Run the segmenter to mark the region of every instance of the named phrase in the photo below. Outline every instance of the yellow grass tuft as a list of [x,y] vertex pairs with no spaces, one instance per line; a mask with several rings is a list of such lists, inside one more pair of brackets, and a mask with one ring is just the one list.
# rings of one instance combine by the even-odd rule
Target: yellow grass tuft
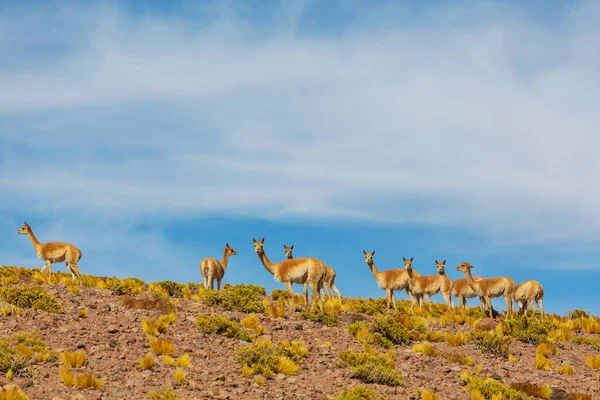
[[446,333],[445,338],[447,343],[452,346],[456,347],[461,346],[466,342],[466,335],[462,333],[459,332],[454,335],[450,333]]
[[180,367],[190,369],[192,365],[191,362],[189,354],[185,353],[177,359],[177,366]]
[[440,400],[439,396],[432,390],[425,390],[421,391],[421,400]]
[[147,335],[153,336],[157,336],[160,334],[166,334],[168,331],[170,323],[174,322],[176,320],[176,316],[175,312],[170,314],[161,316],[157,320],[151,319],[144,319],[142,322],[142,327],[144,331]]
[[79,308],[77,311],[78,317],[81,318],[86,318],[87,316],[87,310],[84,308]]
[[596,370],[600,369],[600,356],[596,357],[592,356],[588,356],[586,362],[586,363],[591,369],[595,369]]
[[14,374],[12,369],[9,369],[6,374],[6,378],[8,381],[12,380]]
[[285,308],[283,304],[279,304],[275,303],[274,305],[271,305],[270,301],[265,297],[263,301],[263,304],[265,308],[265,314],[270,317],[275,318],[277,318],[285,316]]
[[517,359],[514,355],[510,354],[508,358],[509,362],[514,363],[518,360]]
[[552,337],[555,341],[560,342],[567,342],[572,338],[573,334],[571,329],[567,326],[559,326],[559,327],[552,331]]
[[174,374],[174,379],[176,383],[180,385],[184,383],[186,378],[186,374],[184,370],[178,367]]
[[62,367],[59,370],[59,374],[64,384],[68,386],[73,386],[74,384],[74,375],[68,368]]
[[241,325],[246,329],[255,331],[257,335],[262,335],[266,333],[266,330],[259,323],[257,316],[253,313],[244,318],[240,321]]
[[437,356],[440,352],[435,348],[428,342],[423,342],[422,344],[418,344],[413,347],[413,351],[423,353],[424,355],[431,356]]
[[81,350],[73,352],[63,352],[60,357],[65,367],[70,368],[81,368],[86,362],[87,357],[85,352]]
[[80,374],[76,375],[67,368],[61,367],[59,370],[59,374],[62,380],[65,385],[70,386],[74,386],[78,388],[85,389],[89,388],[100,389],[103,384],[102,380],[96,378],[90,374]]
[[483,396],[479,390],[473,390],[471,393],[471,400],[486,400],[484,396]]
[[276,368],[276,372],[279,373],[286,375],[294,375],[300,368],[298,365],[288,358],[286,357],[280,357]]
[[542,343],[540,344],[539,344],[536,350],[536,356],[539,356],[548,357],[551,355],[556,355],[557,351],[557,346],[551,343]]
[[258,377],[254,377],[254,383],[255,383],[260,386],[266,386],[266,381],[263,379],[257,376]]
[[143,370],[148,370],[152,369],[155,365],[155,361],[154,357],[150,354],[146,354],[140,361],[140,368]]
[[535,368],[539,370],[550,371],[552,370],[552,360],[549,359],[543,356],[544,355],[537,354],[535,360],[535,365],[534,363]]
[[23,343],[18,343],[16,347],[17,352],[24,358],[28,360],[32,357],[33,353],[33,350],[28,346]]
[[161,355],[171,355],[175,352],[174,344],[170,340],[161,338],[156,338],[151,336],[149,339],[149,345],[156,355],[160,356]]
[[253,369],[251,368],[246,364],[245,363],[242,367],[241,372],[243,376],[248,377],[252,376],[253,374]]
[[175,364],[175,360],[172,357],[165,355],[161,358],[163,362],[163,363],[168,366],[172,366]]
[[326,312],[333,312],[338,313],[342,311],[342,305],[337,297],[329,297],[324,303],[324,308]]
[[568,375],[569,376],[574,374],[574,370],[573,366],[566,364],[568,365],[564,365],[556,367],[556,371],[564,375]]

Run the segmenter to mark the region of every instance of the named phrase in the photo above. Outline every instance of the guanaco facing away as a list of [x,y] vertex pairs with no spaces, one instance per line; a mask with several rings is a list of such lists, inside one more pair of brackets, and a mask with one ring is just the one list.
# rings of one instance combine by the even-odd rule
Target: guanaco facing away
[[[332,296],[332,290],[336,293],[341,304],[342,299],[342,295],[335,285],[336,271],[332,268],[326,265],[325,266],[325,274],[323,286],[324,289],[327,290],[328,295]],[[287,247],[284,243],[284,249],[287,259],[293,259],[292,250],[293,252],[294,245]],[[307,299],[308,282],[304,282],[304,295]],[[322,295],[324,295],[324,290],[322,290]]]
[[237,254],[235,250],[227,243],[226,243],[222,261],[220,262],[213,258],[206,258],[201,261],[200,266],[201,275],[203,276],[205,289],[208,289],[210,284],[210,289],[214,289],[214,281],[217,280],[217,290],[219,290],[221,285],[221,281],[224,277],[225,271],[228,265],[229,257]]
[[[450,294],[452,287],[452,280],[445,275],[444,269],[446,261],[439,262],[435,260],[438,275],[433,275],[418,277],[419,278],[413,276],[412,264],[413,257],[409,260],[403,258],[404,263],[410,279],[410,290],[417,301],[419,307],[422,307],[422,303],[423,297],[426,297],[429,309],[431,310],[432,305],[429,297],[441,292],[448,306],[453,310],[454,306]],[[414,305],[414,302],[411,306],[411,309]]]
[[82,252],[78,248],[71,244],[60,242],[54,242],[40,243],[34,234],[30,226],[24,221],[24,225],[18,230],[18,234],[26,234],[29,238],[39,258],[45,260],[46,264],[42,267],[40,273],[47,269],[49,274],[51,274],[51,265],[54,263],[66,261],[67,268],[71,273],[73,282],[76,278],[81,282],[81,275],[78,268],[78,263],[82,256]]
[[[406,269],[393,269],[380,272],[374,264],[373,258],[375,251],[368,253],[363,249],[365,260],[377,282],[379,288],[386,290],[387,307],[387,311],[391,310],[389,305],[393,305],[394,309],[397,310],[396,301],[394,295],[394,290],[406,290],[407,293],[412,302],[414,302],[414,297],[409,288],[409,277]],[[414,277],[420,277],[420,274],[416,271],[412,271]]]
[[478,281],[474,280],[471,274],[472,265],[467,262],[462,262],[457,268],[457,270],[465,273],[467,281],[472,290],[480,297],[483,297],[489,310],[490,318],[492,318],[492,309],[491,298],[503,296],[505,300],[507,309],[507,317],[511,315],[513,311],[512,297],[516,286],[515,281],[508,277],[503,277],[485,278]]
[[[264,266],[274,277],[276,281],[284,283],[290,298],[290,308],[293,313],[295,311],[294,296],[292,288],[292,283],[304,284],[306,281],[310,286],[313,300],[311,310],[318,302],[321,310],[323,310],[323,301],[321,294],[325,273],[325,266],[323,262],[314,258],[307,258],[287,259],[276,263],[272,263],[265,254],[263,246],[264,242],[264,237],[261,241],[257,241],[253,238],[254,249]],[[305,292],[305,306],[308,306],[308,296]]]
[[528,280],[516,286],[513,297],[519,306],[519,313],[527,315],[527,308],[530,303],[533,310],[533,314],[535,315],[535,305],[536,301],[541,313],[543,319],[544,317],[543,302],[544,290],[541,284],[535,280]]

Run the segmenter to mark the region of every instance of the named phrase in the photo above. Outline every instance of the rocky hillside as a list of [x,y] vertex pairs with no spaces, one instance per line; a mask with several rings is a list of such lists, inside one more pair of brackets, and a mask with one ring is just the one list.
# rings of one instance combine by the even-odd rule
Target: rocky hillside
[[450,311],[438,303],[431,311],[418,309],[413,314],[405,301],[398,301],[399,312],[385,315],[385,301],[356,299],[328,300],[325,312],[289,312],[282,307],[287,299],[281,290],[267,296],[261,287],[249,285],[227,286],[221,291],[206,291],[196,285],[161,282],[148,285],[137,279],[120,280],[85,276],[81,286],[72,284],[68,275],[53,272],[52,277],[27,268],[1,267],[0,316],[2,327],[0,346],[1,399],[352,399],[530,399],[600,399],[600,319],[577,310],[566,316],[550,316],[542,322],[539,318],[489,319],[477,308]]

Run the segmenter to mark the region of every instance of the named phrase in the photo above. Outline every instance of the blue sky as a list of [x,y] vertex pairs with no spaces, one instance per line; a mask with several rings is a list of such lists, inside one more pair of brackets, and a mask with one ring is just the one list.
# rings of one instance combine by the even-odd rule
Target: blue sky
[[282,288],[262,266],[252,248],[252,237],[265,237],[265,251],[272,260],[283,259],[283,244],[295,244],[295,256],[316,256],[338,270],[337,285],[345,296],[382,296],[364,261],[362,250],[376,250],[375,262],[381,270],[400,267],[403,256],[415,258],[415,268],[423,274],[435,274],[434,259],[446,259],[449,277],[463,277],[454,267],[467,259],[480,276],[511,276],[517,283],[534,278],[544,284],[546,310],[559,313],[578,307],[600,314],[600,263],[599,159],[600,53],[600,5],[594,1],[561,3],[479,2],[363,2],[349,1],[309,1],[141,2],[16,2],[0,4],[0,256],[0,264],[41,267],[28,239],[15,233],[25,219],[42,241],[68,241],[82,248],[81,271],[97,275],[137,276],[147,280],[200,281],[199,261],[206,256],[221,257],[226,240],[237,250],[224,280]]

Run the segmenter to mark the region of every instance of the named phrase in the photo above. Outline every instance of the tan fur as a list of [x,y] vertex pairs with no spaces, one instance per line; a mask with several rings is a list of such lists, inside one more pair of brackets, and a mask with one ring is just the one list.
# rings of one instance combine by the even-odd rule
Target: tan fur
[[226,243],[223,258],[221,262],[213,258],[206,258],[201,261],[200,266],[201,275],[203,276],[205,289],[208,289],[210,284],[210,289],[214,289],[214,281],[217,280],[217,290],[219,290],[221,285],[221,281],[224,277],[225,271],[228,265],[229,257],[237,254],[233,248]]
[[516,287],[512,297],[519,306],[519,313],[521,314],[526,313],[528,305],[531,305],[533,309],[533,313],[535,314],[535,305],[536,301],[541,312],[542,318],[544,317],[543,302],[544,290],[541,284],[535,280],[527,280]]
[[81,278],[81,275],[78,268],[78,263],[82,256],[82,252],[78,248],[71,244],[60,242],[54,242],[40,243],[35,236],[30,226],[24,221],[24,225],[18,230],[18,234],[26,234],[29,238],[39,258],[45,260],[46,264],[41,268],[41,272],[47,269],[49,274],[51,274],[51,264],[54,263],[66,261],[67,267],[71,273],[73,282],[77,278],[80,282]]
[[[470,287],[466,278],[462,278],[454,281],[451,292],[451,296],[460,298],[459,299],[460,308],[461,307],[466,309],[467,304],[466,301],[467,298],[473,298],[478,296]],[[483,298],[480,296],[480,300],[484,310],[487,306]],[[477,282],[484,278],[481,277],[472,277]]]
[[[290,309],[295,312],[294,297],[292,287],[292,283],[304,284],[306,282],[309,284],[312,292],[313,301],[312,308],[318,302],[321,310],[323,310],[323,300],[320,294],[322,289],[325,273],[325,264],[316,258],[309,258],[287,259],[277,263],[272,263],[267,257],[263,249],[264,239],[257,241],[253,238],[254,248],[265,268],[274,276],[275,280],[284,283],[290,297]],[[308,307],[308,299],[305,297],[305,303]]]
[[[363,250],[365,257],[365,261],[371,270],[372,273],[375,278],[379,288],[386,290],[387,308],[389,312],[390,304],[393,305],[394,309],[397,309],[396,301],[394,295],[394,290],[406,290],[407,293],[410,299],[414,302],[414,297],[409,288],[409,277],[406,269],[394,269],[380,272],[374,264],[373,259],[375,252],[369,253]],[[420,275],[417,271],[413,271],[413,276],[420,277]]]
[[[412,267],[412,257],[409,261],[403,258],[404,263],[409,275],[410,290],[421,308],[423,298],[425,296],[428,303],[429,309],[431,309],[431,302],[429,297],[441,292],[448,306],[453,310],[454,306],[450,294],[453,284],[452,280],[445,275],[444,267],[445,265],[445,260],[441,263],[436,260],[436,266],[438,271],[438,275],[433,275],[418,277],[414,277]],[[414,307],[414,303],[413,301],[412,307]]]
[[469,285],[474,292],[479,296],[484,298],[490,313],[490,318],[492,318],[492,309],[491,298],[503,296],[505,300],[507,308],[507,317],[511,315],[513,310],[512,296],[515,290],[516,284],[511,278],[505,277],[485,278],[477,282],[473,278],[471,274],[471,270],[473,267],[467,262],[462,262],[457,268],[457,270],[464,272],[466,276]]
[[[338,297],[340,302],[342,301],[342,296],[340,292],[335,285],[336,271],[332,268],[326,265],[325,266],[325,275],[324,279],[323,288],[327,290],[328,295],[332,296],[332,290],[336,293]],[[284,249],[287,259],[293,259],[292,250],[293,252],[294,245],[287,247],[284,243]],[[308,282],[304,282],[304,296],[307,300],[308,286]],[[322,289],[321,295],[324,296],[326,291]]]

